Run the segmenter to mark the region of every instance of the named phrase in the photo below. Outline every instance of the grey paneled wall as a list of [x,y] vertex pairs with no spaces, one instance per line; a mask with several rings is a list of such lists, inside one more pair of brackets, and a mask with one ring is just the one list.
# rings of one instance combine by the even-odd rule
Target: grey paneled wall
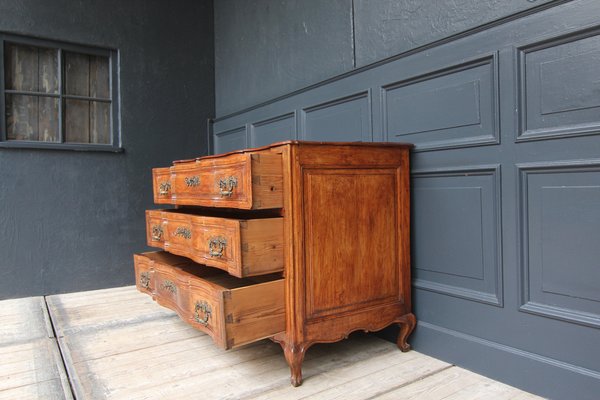
[[412,159],[412,244],[414,303],[419,324],[412,341],[416,349],[549,397],[595,399],[600,391],[600,272],[598,239],[600,235],[600,111],[599,90],[600,2],[593,0],[577,0],[557,6],[355,73],[214,122],[215,153],[288,138],[319,140],[408,141],[416,144]]

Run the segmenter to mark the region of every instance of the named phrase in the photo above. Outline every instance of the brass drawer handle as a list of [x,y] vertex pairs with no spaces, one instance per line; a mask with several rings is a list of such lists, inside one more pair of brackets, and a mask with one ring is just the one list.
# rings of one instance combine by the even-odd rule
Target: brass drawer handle
[[[204,326],[208,326],[208,322],[211,315],[212,310],[209,304],[205,301],[196,301],[195,305],[194,316],[194,320],[198,323]],[[200,312],[204,313],[204,318],[200,318]]]
[[171,188],[171,184],[170,181],[166,181],[159,184],[159,195],[163,195],[164,196],[168,195]]
[[218,184],[219,182],[219,186],[221,197],[231,197],[232,194],[235,187],[237,187],[237,178],[233,176],[229,176],[228,178],[220,178]]
[[208,243],[209,249],[209,253],[211,257],[222,257],[227,244],[227,240],[225,238],[221,237],[213,237],[209,239]]
[[153,241],[160,241],[162,238],[163,234],[163,230],[161,226],[159,225],[153,225],[152,228],[152,232],[151,236]]
[[190,229],[185,227],[178,227],[175,231],[174,235],[183,237],[185,239],[191,239],[192,235],[192,233]]
[[145,289],[149,289],[150,283],[150,273],[148,272],[144,272],[140,273],[140,286]]
[[174,294],[176,293],[177,289],[176,285],[172,281],[168,280],[166,280],[161,284],[162,289],[166,290]]
[[184,179],[187,187],[195,187],[199,185],[200,184],[200,180],[199,176],[192,176],[190,177],[185,177]]

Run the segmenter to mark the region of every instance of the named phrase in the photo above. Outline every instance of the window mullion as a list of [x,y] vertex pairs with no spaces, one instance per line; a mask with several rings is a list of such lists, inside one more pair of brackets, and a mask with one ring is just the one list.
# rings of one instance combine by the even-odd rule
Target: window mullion
[[59,75],[58,78],[59,107],[58,118],[59,142],[64,143],[65,141],[63,129],[64,111],[63,87],[64,72],[63,69],[63,51],[59,47],[58,52],[58,66],[57,71]]

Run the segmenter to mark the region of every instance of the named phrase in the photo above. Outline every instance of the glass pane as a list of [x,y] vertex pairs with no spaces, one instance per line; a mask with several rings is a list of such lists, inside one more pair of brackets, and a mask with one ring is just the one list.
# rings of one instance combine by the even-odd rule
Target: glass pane
[[97,98],[110,98],[109,69],[109,61],[108,57],[94,56],[90,56],[90,96]]
[[109,144],[111,143],[110,130],[110,112],[111,104],[103,102],[90,102],[90,143]]
[[65,119],[64,123],[65,131],[65,142],[80,143],[90,143],[90,102],[81,100],[65,99]]
[[6,97],[6,109],[7,139],[12,140],[38,140],[38,98],[34,96],[14,95],[7,94]]
[[65,94],[69,95],[90,96],[90,58],[88,55],[65,52]]
[[5,69],[5,86],[7,90],[13,90],[52,93],[58,94],[58,51],[55,49],[42,48],[31,46],[5,43],[5,57],[4,61]]
[[49,142],[60,142],[59,131],[59,99],[51,97],[39,97],[39,114],[38,118],[39,132],[39,140]]

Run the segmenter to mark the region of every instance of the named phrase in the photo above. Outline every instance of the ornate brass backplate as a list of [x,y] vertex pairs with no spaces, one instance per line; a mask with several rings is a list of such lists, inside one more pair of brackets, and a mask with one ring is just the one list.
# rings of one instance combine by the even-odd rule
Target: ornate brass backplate
[[186,184],[186,186],[191,187],[196,187],[200,184],[200,180],[199,176],[192,176],[188,177],[185,177],[184,180]]
[[221,197],[230,197],[233,193],[235,187],[237,187],[237,178],[233,176],[230,176],[226,178],[220,178],[218,182],[220,191]]
[[180,236],[186,239],[191,239],[192,235],[192,233],[190,229],[186,227],[177,227],[174,234],[176,236]]
[[227,241],[225,238],[221,237],[211,237],[208,242],[209,249],[209,253],[211,257],[222,257],[224,253],[225,249],[227,245]]
[[[210,305],[205,301],[196,301],[195,305],[194,316],[194,320],[198,323],[204,326],[208,326],[208,322],[210,318],[212,310]],[[204,317],[201,317],[201,313],[204,314]]]

